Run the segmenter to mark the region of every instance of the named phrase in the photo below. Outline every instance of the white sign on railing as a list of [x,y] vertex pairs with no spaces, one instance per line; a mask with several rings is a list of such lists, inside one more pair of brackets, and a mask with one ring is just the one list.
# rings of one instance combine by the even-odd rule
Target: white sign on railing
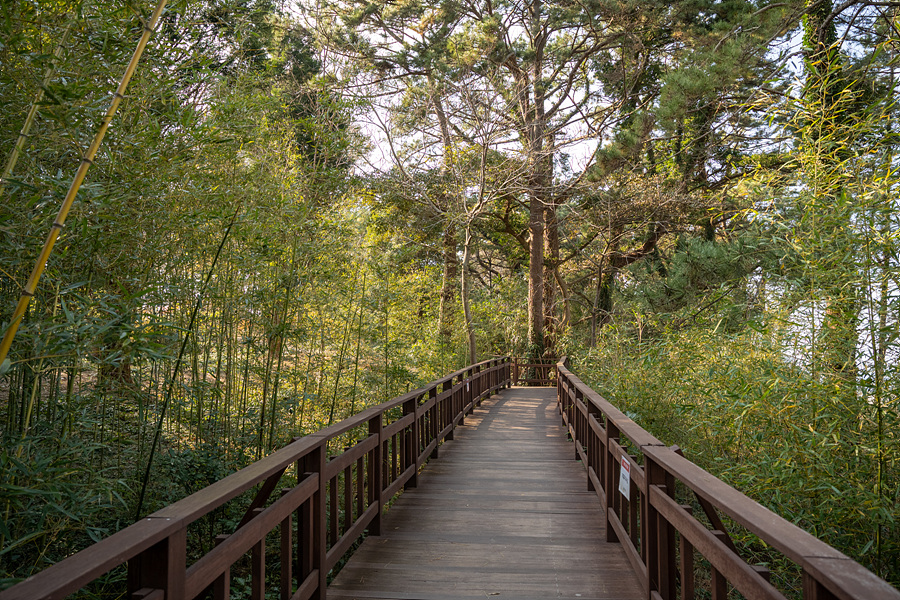
[[627,456],[622,456],[619,482],[618,489],[625,498],[630,500],[630,463]]

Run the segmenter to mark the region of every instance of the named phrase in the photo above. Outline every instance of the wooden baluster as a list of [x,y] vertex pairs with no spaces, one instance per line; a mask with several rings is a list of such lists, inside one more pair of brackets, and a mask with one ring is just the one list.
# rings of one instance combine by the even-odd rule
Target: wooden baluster
[[442,403],[442,415],[443,419],[442,428],[449,426],[450,428],[448,433],[445,438],[447,440],[454,440],[454,421],[453,410],[455,394],[453,390],[455,386],[455,379],[452,378],[444,382],[443,388],[444,392],[449,390],[449,394]]
[[358,519],[365,511],[365,492],[364,476],[365,472],[364,465],[364,461],[363,457],[357,458],[356,467],[356,485],[355,489],[356,509],[356,515]]
[[452,418],[456,425],[460,425],[464,424],[464,420],[461,419],[457,424],[456,419],[462,412],[464,388],[464,375],[461,374],[456,377],[455,384],[456,389],[453,395],[454,400],[453,401],[451,418]]
[[[414,451],[414,457],[417,467],[417,472],[419,467],[424,462],[425,458],[422,452],[428,443],[427,438],[427,423],[428,417],[427,412],[423,410],[418,396],[415,401],[416,405]],[[426,400],[424,393],[421,397],[422,401]]]
[[[463,411],[461,409],[464,402],[463,396],[464,392],[464,381],[465,377],[464,374],[460,374],[455,378],[456,390],[454,394],[454,401],[452,411],[452,417],[455,421],[457,416]],[[464,422],[462,421],[456,424],[461,424]]]
[[587,491],[595,491],[594,485],[590,475],[591,470],[597,473],[597,450],[596,446],[597,440],[591,422],[592,415],[596,420],[597,414],[597,408],[591,403],[586,403],[587,409],[587,444],[586,448],[587,460],[585,467],[588,473],[587,482]]
[[383,491],[385,489],[391,484],[392,467],[391,469],[391,449],[392,437],[384,438],[383,445],[383,455],[382,478],[381,486]]
[[611,420],[606,419],[604,460],[605,464],[605,480],[606,510],[604,515],[604,519],[606,523],[606,540],[611,543],[620,542],[609,518],[609,513],[615,511],[615,506],[618,484],[616,477],[618,476],[620,466],[613,453],[612,447],[610,442],[619,442],[620,430],[613,424]]
[[[436,440],[441,430],[440,421],[438,417],[439,413],[439,409],[436,401],[429,411],[429,419],[428,423],[429,431],[429,439],[426,441],[430,444],[432,440]],[[437,398],[437,385],[433,385],[429,390],[429,400]],[[437,459],[439,455],[439,444],[436,443],[434,448],[431,454],[431,458]]]
[[[293,594],[293,575],[292,571],[293,561],[292,517],[289,512],[287,517],[281,522],[280,551],[280,596],[281,600],[290,600]],[[288,493],[289,490],[282,490],[282,496]]]
[[[251,600],[265,600],[265,533],[262,538],[251,547]],[[259,515],[265,509],[261,508],[256,508],[253,512],[255,517]]]
[[381,535],[381,531],[383,499],[383,430],[382,421],[383,417],[380,413],[368,421],[369,434],[377,436],[378,443],[369,454],[368,460],[369,464],[369,505],[378,504],[379,510],[368,528],[369,535]]
[[[640,543],[639,533],[640,529],[639,525],[640,505],[640,491],[632,480],[630,486],[630,492],[628,506],[628,529],[631,541],[635,548],[642,547]],[[636,456],[629,454],[629,458],[636,463]],[[646,562],[646,556],[644,553],[644,559]]]
[[565,383],[561,377],[557,382],[557,407],[558,411],[562,412],[562,408],[563,396],[566,391]]
[[454,428],[453,417],[454,389],[455,379],[452,378],[446,382],[446,388],[448,391],[448,395],[444,402],[444,412],[445,426],[450,428],[449,432],[446,438],[448,440],[453,440]]
[[645,454],[644,458],[645,484],[641,500],[642,514],[642,540],[646,540],[647,546],[646,557],[650,590],[656,590],[664,600],[675,600],[674,529],[656,509],[649,502],[650,487],[656,487],[671,497],[675,492],[668,473]]
[[[684,535],[680,535],[680,565],[681,587],[681,600],[694,600],[695,596],[694,550],[692,545]],[[689,515],[693,515],[693,508],[689,505],[681,505],[681,508],[685,510]]]
[[419,430],[418,397],[409,400],[403,404],[403,415],[413,415],[413,421],[411,426],[407,427],[404,433],[405,439],[405,458],[403,468],[404,472],[409,466],[413,466],[413,472],[411,477],[404,485],[405,490],[417,487],[418,478],[419,454]]
[[386,483],[386,487],[398,479],[398,457],[400,449],[399,446],[399,433],[396,433],[390,437],[391,449],[391,453],[390,474],[389,479]]
[[728,586],[726,578],[715,568],[711,566],[711,596],[712,600],[727,600],[728,596]]
[[570,429],[571,434],[575,443],[575,461],[579,460],[580,456],[577,448],[579,443],[582,443],[583,437],[583,413],[578,405],[583,404],[583,393],[580,389],[576,389],[575,392],[574,407],[575,405],[574,416],[575,420]]
[[598,448],[597,465],[598,472],[597,473],[600,484],[603,491],[604,495],[608,495],[608,490],[603,486],[607,486],[606,475],[607,464],[606,455],[606,431],[607,421],[605,416],[599,408],[598,421],[601,427],[601,431],[597,437]]
[[763,565],[751,565],[751,568],[765,580],[765,581],[770,582],[771,580],[771,571],[767,566]]
[[[481,374],[481,366],[479,365],[474,368],[473,378],[474,376],[472,395],[473,399],[477,402],[477,406],[480,407],[482,399],[481,396],[483,382]],[[475,407],[473,404],[473,411]]]
[[513,378],[511,358],[507,357],[504,362],[503,373],[504,380],[506,381],[506,385],[507,389],[511,388],[513,384]]
[[454,420],[457,416],[461,417],[458,424],[460,426],[465,424],[465,408],[467,404],[467,399],[468,387],[466,379],[466,375],[467,371],[460,374],[458,379],[459,387],[456,397],[457,398],[454,410]]
[[[298,507],[296,513],[298,549],[297,564],[298,578],[301,584],[313,572],[313,521],[312,500],[307,500]],[[304,470],[307,465],[297,461],[298,482],[303,481],[310,476],[314,478],[315,474]]]
[[[726,578],[716,569],[712,566],[711,571],[711,588],[712,600],[727,600],[728,592],[728,586]],[[729,535],[725,532],[720,530],[711,530],[712,534],[724,544],[728,544]]]
[[813,575],[804,570],[802,576],[803,600],[837,600],[837,597],[825,587],[822,583],[815,579]]
[[[301,471],[318,477],[319,484],[311,499],[308,516],[309,520],[300,539],[301,549],[301,572],[304,579],[315,570],[317,573],[317,586],[311,597],[316,600],[321,600],[325,598],[327,581],[326,560],[327,549],[326,502],[326,492],[327,482],[324,478],[326,460],[327,442],[323,440],[320,445],[310,451],[301,461]],[[309,500],[303,505],[309,505]],[[304,572],[308,568],[309,572]]]
[[468,377],[466,389],[467,389],[467,398],[466,400],[468,409],[466,412],[467,415],[474,413],[477,396],[476,391],[477,380],[476,382],[476,369],[473,367],[470,372]]
[[[230,573],[231,565],[227,565],[223,573],[216,578],[213,584],[213,600],[228,600],[230,597]],[[218,546],[230,537],[228,534],[219,534],[214,539],[214,545]]]
[[338,540],[339,534],[339,514],[338,489],[338,474],[328,482],[328,535],[327,537],[329,546],[334,546]]
[[354,521],[353,508],[353,480],[352,465],[348,465],[344,471],[344,488],[343,499],[344,517],[342,535],[351,528]]
[[186,559],[186,530],[181,528],[166,538],[155,544],[128,562],[128,588],[130,595],[142,590],[163,590],[167,598],[179,598],[183,596],[184,590]]

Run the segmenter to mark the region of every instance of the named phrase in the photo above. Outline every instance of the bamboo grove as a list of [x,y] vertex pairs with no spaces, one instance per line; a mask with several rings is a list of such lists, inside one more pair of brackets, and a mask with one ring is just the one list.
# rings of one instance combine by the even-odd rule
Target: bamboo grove
[[[89,169],[0,372],[0,586],[9,585],[155,509],[204,486],[287,442],[493,353],[545,358],[568,354],[588,382],[666,443],[679,444],[691,459],[890,580],[900,584],[900,402],[900,306],[895,103],[898,50],[897,8],[892,3],[719,0],[549,2],[542,0],[355,1],[169,0]],[[6,333],[38,253],[155,7],[150,1],[9,1],[0,8],[0,160],[0,326]],[[209,547],[218,532],[211,523],[192,543]],[[745,539],[741,551],[768,556],[757,540]]]

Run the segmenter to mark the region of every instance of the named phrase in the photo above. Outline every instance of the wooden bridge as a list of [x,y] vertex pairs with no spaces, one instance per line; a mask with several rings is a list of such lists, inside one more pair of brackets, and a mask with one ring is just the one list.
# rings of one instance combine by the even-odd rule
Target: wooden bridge
[[[562,362],[557,366],[556,387],[512,387],[513,382],[548,383],[551,368],[495,359],[476,364],[295,442],[260,461],[156,513],[0,594],[0,600],[67,597],[114,569],[127,565],[127,597],[133,599],[229,598],[233,573],[248,577],[253,600],[277,594],[283,600],[333,597],[338,599],[547,598],[690,600],[697,598],[787,599],[900,600],[900,593],[855,562],[746,497],[687,460],[678,449],[665,446],[581,382]],[[778,551],[797,573],[799,593],[784,592],[765,567],[749,564],[740,557],[724,522],[753,534]],[[202,516],[247,497],[245,515],[232,534],[219,536],[213,550],[195,557],[186,542]]]

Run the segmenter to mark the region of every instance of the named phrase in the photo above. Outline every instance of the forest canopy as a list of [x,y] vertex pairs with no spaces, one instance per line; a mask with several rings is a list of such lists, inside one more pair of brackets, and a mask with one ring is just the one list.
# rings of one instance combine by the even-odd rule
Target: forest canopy
[[[164,9],[95,157],[83,161],[155,7],[149,0],[7,0],[0,9],[0,334],[9,333],[16,305],[25,291],[28,305],[0,371],[0,588],[9,585],[286,444],[460,367],[497,354],[552,360],[567,354],[578,375],[665,443],[679,445],[694,462],[900,586],[900,255],[896,105],[900,15],[896,3],[871,1],[651,0],[404,0],[386,3],[363,0],[171,0]],[[78,168],[87,172],[32,298],[27,282]],[[741,550],[766,556],[756,540],[746,539]],[[216,533],[211,527],[195,543],[209,547]]]

